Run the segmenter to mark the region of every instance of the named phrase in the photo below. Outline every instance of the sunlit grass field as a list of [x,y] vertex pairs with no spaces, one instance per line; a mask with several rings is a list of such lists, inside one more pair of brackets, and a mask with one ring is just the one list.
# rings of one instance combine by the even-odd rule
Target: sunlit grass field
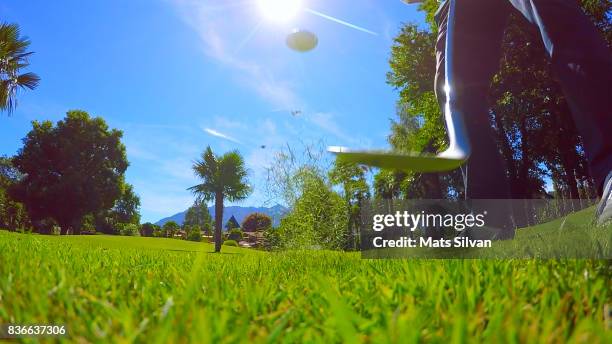
[[605,304],[612,305],[612,266],[609,261],[567,260],[362,260],[359,254],[321,251],[270,253],[224,246],[222,255],[211,253],[213,245],[169,239],[107,236],[81,236],[59,237],[0,232],[0,323],[39,324],[44,323],[67,324],[69,335],[63,341],[164,343],[169,342],[360,342],[401,343],[424,342],[452,343],[475,342],[612,343],[612,333],[604,315]]

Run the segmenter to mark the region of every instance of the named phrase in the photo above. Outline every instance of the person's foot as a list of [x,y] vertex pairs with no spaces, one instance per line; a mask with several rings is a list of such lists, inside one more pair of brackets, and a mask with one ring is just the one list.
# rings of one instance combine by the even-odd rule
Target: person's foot
[[604,183],[602,196],[597,208],[597,214],[596,212],[597,220],[597,224],[602,225],[608,221],[612,220],[612,170],[608,175]]

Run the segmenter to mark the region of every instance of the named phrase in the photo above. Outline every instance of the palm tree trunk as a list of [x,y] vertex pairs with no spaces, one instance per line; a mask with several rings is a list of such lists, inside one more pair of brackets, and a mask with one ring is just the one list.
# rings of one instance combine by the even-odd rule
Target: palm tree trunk
[[221,236],[221,231],[223,223],[223,194],[218,192],[215,197],[215,231],[214,235],[215,247],[215,252],[220,252],[222,243]]

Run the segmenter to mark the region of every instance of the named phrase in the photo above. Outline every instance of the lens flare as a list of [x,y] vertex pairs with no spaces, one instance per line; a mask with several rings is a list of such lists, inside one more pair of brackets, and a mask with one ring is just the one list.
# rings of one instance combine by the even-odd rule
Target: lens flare
[[281,22],[285,22],[295,17],[302,8],[302,0],[258,0],[259,7],[262,12],[268,19]]

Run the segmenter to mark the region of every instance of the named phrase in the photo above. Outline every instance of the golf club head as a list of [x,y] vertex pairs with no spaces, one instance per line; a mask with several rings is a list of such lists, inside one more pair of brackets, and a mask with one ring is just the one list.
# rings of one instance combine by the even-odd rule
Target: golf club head
[[[445,83],[444,90],[445,94],[444,115],[449,142],[448,149],[437,155],[417,154],[406,154],[377,150],[370,151],[358,150],[353,150],[343,147],[334,146],[327,148],[330,152],[335,153],[340,161],[362,164],[387,169],[421,172],[440,172],[452,170],[459,167],[466,162],[471,153],[471,146],[466,127],[464,114],[456,105],[455,95],[453,91],[455,83],[453,79],[454,75],[454,41],[456,0],[449,0],[449,8],[445,49]],[[407,0],[404,2],[418,2],[411,0]]]
[[336,154],[339,161],[344,162],[367,165],[385,169],[420,172],[441,172],[455,169],[462,165],[468,158],[460,154],[433,155],[413,154],[405,154],[387,151],[365,150],[352,150],[346,147],[330,146],[327,151]]

